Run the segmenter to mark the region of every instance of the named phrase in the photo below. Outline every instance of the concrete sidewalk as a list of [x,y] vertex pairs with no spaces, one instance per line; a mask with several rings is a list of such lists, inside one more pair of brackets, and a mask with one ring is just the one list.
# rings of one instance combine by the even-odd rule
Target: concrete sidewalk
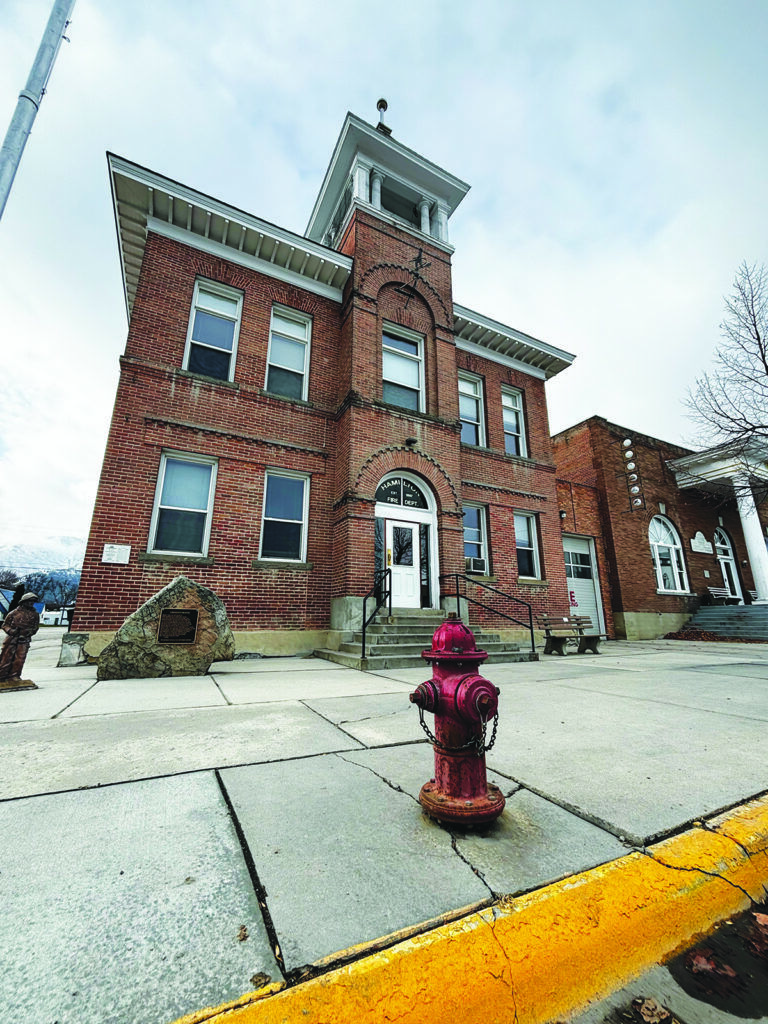
[[420,814],[417,791],[432,774],[432,753],[407,698],[429,667],[371,675],[313,659],[267,659],[216,664],[208,677],[95,682],[95,667],[54,668],[61,630],[46,630],[32,646],[26,672],[40,689],[0,695],[0,907],[0,1020],[23,1024],[161,1024],[285,978],[291,983],[404,938],[497,903],[498,897],[526,894],[620,858],[767,791],[768,645],[645,642],[604,644],[603,654],[488,667],[485,673],[501,688],[498,738],[488,757],[489,775],[509,798],[501,820],[482,834],[450,832]]

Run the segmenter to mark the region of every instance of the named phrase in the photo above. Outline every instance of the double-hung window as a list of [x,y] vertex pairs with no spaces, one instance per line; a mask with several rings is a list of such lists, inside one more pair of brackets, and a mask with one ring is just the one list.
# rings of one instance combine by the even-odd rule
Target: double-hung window
[[234,289],[214,282],[198,280],[195,285],[192,309],[188,328],[184,362],[184,368],[193,373],[228,381],[233,380],[235,359],[242,309],[242,294]]
[[522,394],[519,390],[502,388],[502,404],[505,450],[506,454],[528,457],[523,411],[523,401]]
[[384,401],[390,404],[415,411],[424,411],[423,337],[415,333],[399,327],[395,329],[385,325],[383,333],[382,360],[382,373],[383,377],[382,396]]
[[163,453],[161,461],[150,532],[151,540],[150,551],[205,556],[208,549],[217,464],[215,460],[201,456]]
[[488,566],[487,538],[485,516],[485,510],[482,506],[470,505],[463,505],[463,533],[465,564],[467,572],[487,574]]
[[460,417],[461,421],[461,441],[466,444],[478,446],[484,446],[485,442],[483,390],[483,382],[481,378],[467,373],[460,373],[458,380]]
[[306,544],[309,479],[303,476],[273,471],[267,471],[265,478],[265,490],[260,557],[264,559],[271,559],[303,562],[306,558]]
[[282,307],[273,307],[272,311],[266,384],[266,391],[273,394],[306,401],[308,392],[308,375],[311,329],[311,318]]
[[514,513],[514,520],[515,542],[519,577],[540,579],[540,565],[538,545],[538,534],[536,516],[532,514],[520,513]]

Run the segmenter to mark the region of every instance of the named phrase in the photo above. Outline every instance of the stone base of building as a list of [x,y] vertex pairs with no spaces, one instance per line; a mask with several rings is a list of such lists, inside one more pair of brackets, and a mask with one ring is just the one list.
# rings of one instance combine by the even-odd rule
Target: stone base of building
[[656,639],[663,637],[667,633],[679,630],[692,617],[690,612],[671,613],[637,612],[622,612],[614,611],[614,626],[617,639],[636,640]]

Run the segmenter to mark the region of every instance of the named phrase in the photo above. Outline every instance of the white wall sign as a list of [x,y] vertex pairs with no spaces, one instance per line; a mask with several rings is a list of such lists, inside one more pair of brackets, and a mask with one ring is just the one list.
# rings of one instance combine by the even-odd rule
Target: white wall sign
[[690,542],[692,551],[702,553],[713,554],[713,545],[705,536],[701,531],[698,531]]
[[131,545],[110,544],[105,544],[103,550],[102,563],[124,564],[128,564],[131,550]]

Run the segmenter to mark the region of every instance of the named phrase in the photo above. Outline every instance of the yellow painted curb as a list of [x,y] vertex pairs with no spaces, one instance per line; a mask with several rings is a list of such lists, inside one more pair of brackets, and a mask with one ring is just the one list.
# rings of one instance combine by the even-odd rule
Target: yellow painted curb
[[415,937],[294,987],[271,986],[226,1005],[185,1016],[177,1024],[354,1024],[395,1021],[399,1024],[510,1024],[543,1024],[568,1014],[613,991],[726,918],[764,897],[768,874],[768,801],[766,797],[649,848],[518,898],[506,898],[487,909]]

